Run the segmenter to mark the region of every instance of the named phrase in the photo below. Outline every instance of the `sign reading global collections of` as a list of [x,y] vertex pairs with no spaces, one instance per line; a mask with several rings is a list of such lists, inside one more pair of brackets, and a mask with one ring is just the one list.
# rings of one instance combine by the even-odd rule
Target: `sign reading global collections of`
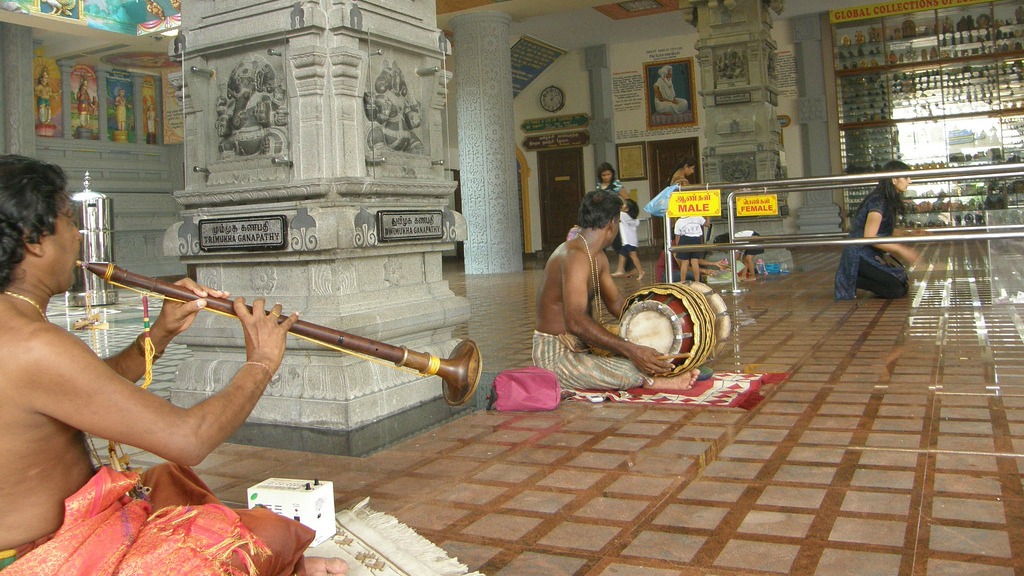
[[964,6],[988,2],[992,0],[898,0],[830,11],[830,22],[834,24],[844,22],[910,13],[920,11]]
[[721,216],[720,189],[692,192],[676,192],[671,195],[667,212],[668,217],[709,216]]
[[424,239],[441,239],[443,235],[442,211],[399,211],[383,210],[377,212],[378,238],[381,242]]
[[255,250],[282,249],[287,246],[286,219],[284,215],[212,219],[200,220],[198,224],[199,230],[200,248],[204,251],[229,250]]

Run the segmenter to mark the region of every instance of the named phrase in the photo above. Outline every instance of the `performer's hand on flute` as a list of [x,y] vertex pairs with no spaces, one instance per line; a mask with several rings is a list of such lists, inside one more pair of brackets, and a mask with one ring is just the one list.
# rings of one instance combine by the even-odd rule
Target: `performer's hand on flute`
[[280,366],[285,351],[287,334],[298,319],[298,313],[294,312],[281,322],[280,318],[282,307],[280,303],[274,305],[269,312],[265,312],[265,300],[261,298],[254,299],[250,309],[246,305],[244,298],[239,297],[234,300],[234,311],[242,326],[245,342],[247,362],[261,365],[267,367],[273,375]]
[[152,325],[151,334],[158,353],[162,351],[173,338],[182,333],[190,327],[194,321],[197,313],[207,306],[206,297],[228,298],[230,293],[201,285],[189,278],[183,278],[173,284],[189,290],[200,298],[195,300],[184,302],[171,299],[165,299],[159,315]]

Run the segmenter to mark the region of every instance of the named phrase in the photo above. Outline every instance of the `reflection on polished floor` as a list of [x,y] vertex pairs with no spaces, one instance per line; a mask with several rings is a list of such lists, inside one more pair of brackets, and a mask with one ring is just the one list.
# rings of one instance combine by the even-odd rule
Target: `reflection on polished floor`
[[[1020,305],[993,302],[988,253],[985,244],[928,245],[908,298],[889,301],[862,296],[854,302],[833,302],[832,281],[838,254],[834,251],[794,251],[794,273],[743,284],[747,292],[725,295],[734,325],[734,337],[711,366],[720,371],[788,372],[790,379],[766,392],[768,398],[754,410],[570,403],[553,412],[525,414],[476,411],[363,458],[225,444],[197,468],[219,497],[240,506],[247,487],[270,477],[332,479],[339,507],[369,496],[372,507],[392,514],[473,568],[489,575],[635,576],[772,574],[871,575],[1024,574],[1024,490],[1020,479],[1024,445],[1024,326]],[[529,364],[534,299],[540,265],[530,261],[523,273],[465,276],[456,262],[446,263],[445,275],[454,291],[470,298],[473,319],[458,333],[479,343],[488,372]],[[627,293],[640,287],[636,280],[617,280]]]

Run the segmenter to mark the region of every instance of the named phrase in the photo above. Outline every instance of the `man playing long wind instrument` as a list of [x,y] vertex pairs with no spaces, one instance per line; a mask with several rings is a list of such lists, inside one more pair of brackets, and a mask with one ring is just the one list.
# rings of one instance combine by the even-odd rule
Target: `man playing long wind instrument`
[[[147,342],[140,338],[116,355],[101,361],[79,338],[47,320],[45,310],[50,298],[71,288],[75,263],[80,253],[80,235],[61,168],[22,156],[0,155],[0,310],[6,322],[0,337],[0,446],[0,576],[39,574],[111,575],[118,574],[345,574],[348,568],[342,560],[301,557],[314,536],[313,530],[263,509],[234,511],[223,506],[188,466],[198,464],[245,421],[282,362],[287,331],[297,321],[297,313],[279,322],[280,303],[266,311],[263,299],[255,299],[250,313],[241,297],[233,302],[245,341],[246,361],[221,391],[187,410],[133,385],[145,372]],[[200,298],[186,303],[167,302],[151,329],[150,353],[160,354],[174,337],[188,328],[208,298],[228,295],[185,279],[177,282]],[[168,461],[139,475],[92,462],[85,433],[144,449]]]

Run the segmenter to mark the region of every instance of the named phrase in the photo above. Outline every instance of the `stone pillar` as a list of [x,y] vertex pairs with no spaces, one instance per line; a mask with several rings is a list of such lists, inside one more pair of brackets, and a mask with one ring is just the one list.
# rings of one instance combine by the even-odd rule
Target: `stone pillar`
[[[772,38],[773,13],[781,13],[783,0],[744,1],[730,0],[682,0],[680,5],[686,18],[696,25],[701,39],[696,43],[701,81],[700,93],[704,107],[705,140],[702,158],[704,181],[709,183],[766,181],[781,179],[781,128],[777,118],[778,91],[776,70],[777,44]],[[778,194],[780,215],[775,217],[744,218],[738,225],[764,235],[784,234],[783,219],[788,213],[785,194]],[[765,261],[790,262],[792,257],[786,250],[767,250]],[[727,198],[723,195],[723,218]]]
[[[823,18],[816,14],[794,18],[791,22],[794,36],[796,64],[797,69],[799,122],[803,143],[802,153],[806,176],[828,176],[832,174],[829,129],[826,97],[822,89],[826,82],[822,49]],[[832,190],[822,190],[803,193],[803,202],[797,213],[797,225],[799,233],[823,233],[839,231],[841,227],[840,208],[835,204]]]
[[588,75],[591,99],[590,142],[593,148],[595,168],[604,162],[610,163],[618,170],[613,129],[612,86],[612,79],[608,61],[608,50],[607,45],[585,47],[585,58]]
[[[169,75],[169,82],[183,85],[186,183],[174,196],[183,207],[182,220],[166,231],[163,250],[195,268],[198,280],[251,300],[258,296],[302,312],[302,320],[445,359],[456,347],[452,331],[469,317],[469,303],[451,291],[441,275],[442,253],[466,237],[466,222],[446,205],[455,185],[446,179],[442,162],[446,145],[439,131],[446,89],[437,42],[434,1],[416,1],[400,14],[385,0],[359,0],[362,29],[347,25],[354,1],[226,4],[206,1],[183,13],[183,28],[189,39],[181,76]],[[434,399],[443,393],[440,378],[396,367],[380,357],[357,357],[303,340],[291,339],[281,368],[251,416],[252,422],[349,430]],[[180,405],[193,405],[224,386],[245,360],[244,345],[236,319],[203,314],[181,339],[195,355],[180,366],[170,400]]]
[[775,69],[777,46],[771,36],[772,22],[769,3],[708,0],[683,0],[696,9],[696,24],[700,37],[696,44],[701,78],[701,95],[705,111],[704,177],[707,182],[738,182],[780,178],[781,129],[776,116],[778,96]]
[[108,93],[107,82],[109,69],[102,67],[96,67],[97,83],[97,92],[96,96],[97,102],[97,113],[98,121],[99,141],[103,142],[112,141],[108,126],[107,107]]
[[516,272],[521,271],[523,249],[520,206],[516,173],[515,130],[513,114],[510,40],[509,33],[511,16],[493,11],[456,15],[450,22],[454,35],[454,57],[455,77],[458,83],[456,94],[457,122],[462,204],[470,234],[464,245],[466,273],[474,274]]
[[162,77],[158,76],[154,76],[154,92],[155,96],[154,101],[154,113],[156,116],[156,143],[159,144],[163,142],[163,118]]
[[35,124],[33,84],[33,54],[32,33],[31,28],[0,22],[0,67],[3,71],[3,92],[2,101],[3,109],[0,113],[3,124],[4,152],[34,157],[36,153],[35,138]]
[[143,77],[136,73],[132,73],[133,97],[134,101],[133,106],[133,115],[136,137],[135,141],[138,145],[146,143],[146,130],[142,102],[142,85]]
[[75,107],[72,98],[75,93],[75,89],[72,85],[71,80],[71,73],[75,63],[70,60],[61,60],[57,62],[61,75],[62,103],[62,111],[63,139],[73,140],[72,117]]

